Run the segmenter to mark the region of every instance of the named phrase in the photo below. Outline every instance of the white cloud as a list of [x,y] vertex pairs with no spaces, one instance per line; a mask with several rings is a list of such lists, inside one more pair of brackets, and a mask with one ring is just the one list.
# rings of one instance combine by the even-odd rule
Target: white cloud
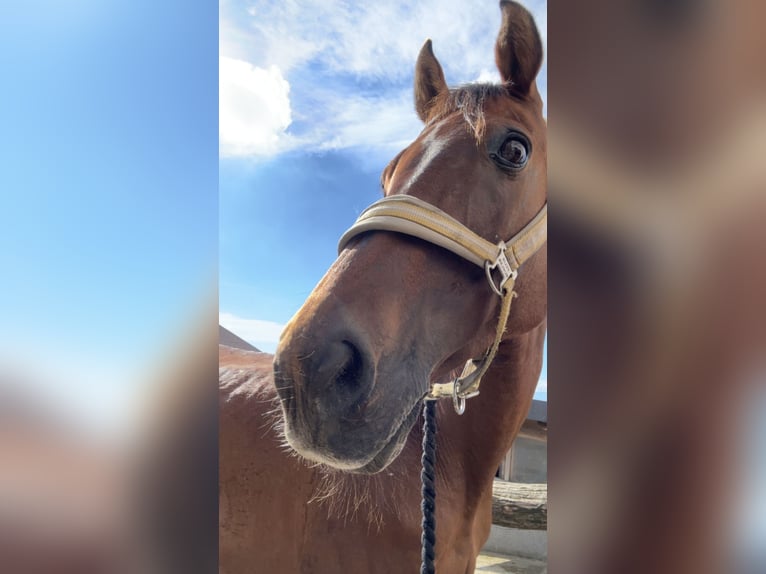
[[[286,73],[310,61],[316,61],[333,71],[377,78],[400,78],[410,76],[419,50],[425,40],[431,37],[437,55],[445,68],[448,82],[465,82],[494,59],[493,45],[500,25],[500,10],[495,2],[479,7],[463,0],[424,0],[415,4],[405,1],[351,3],[341,0],[307,0],[301,3],[255,0],[244,10],[235,2],[223,2],[220,13],[221,29],[221,53],[227,56],[244,57],[260,66],[277,65]],[[547,38],[547,9],[545,0],[523,2],[536,18],[543,39]]]
[[537,384],[536,391],[537,392],[542,392],[547,393],[547,379],[540,379]]
[[320,149],[345,149],[358,148],[375,165],[386,161],[415,139],[421,128],[421,124],[414,110],[411,94],[407,91],[385,97],[353,95],[341,100],[329,93],[323,105],[333,122],[321,125],[321,131],[313,134],[316,146]]
[[[387,154],[398,151],[418,134],[421,125],[413,112],[411,80],[417,55],[425,39],[430,37],[450,85],[473,81],[498,81],[499,75],[494,69],[494,44],[500,22],[500,11],[495,1],[481,7],[463,0],[424,0],[415,4],[405,1],[349,3],[344,0],[307,0],[300,2],[222,0],[219,11],[221,62],[251,62],[250,71],[236,70],[238,98],[224,99],[224,71],[221,75],[221,146],[223,155],[271,155],[299,147],[312,150],[361,148],[363,158],[371,150]],[[544,41],[547,37],[546,0],[530,0],[524,3],[534,14]]]
[[271,155],[288,146],[289,139],[286,131],[292,120],[289,97],[290,85],[283,77],[279,68],[274,65],[264,68],[255,67],[245,61],[222,57],[219,63],[219,134],[221,155]]
[[219,312],[219,324],[241,338],[252,344],[262,351],[272,353],[276,350],[277,343],[285,325],[270,321],[243,318],[227,312]]
[[501,79],[499,72],[496,68],[491,70],[486,68],[482,70],[474,82],[485,83],[500,83]]

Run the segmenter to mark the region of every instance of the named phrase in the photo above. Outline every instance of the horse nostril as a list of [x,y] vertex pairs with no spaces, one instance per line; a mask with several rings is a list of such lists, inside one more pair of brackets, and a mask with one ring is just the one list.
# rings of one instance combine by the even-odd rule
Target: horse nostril
[[351,390],[359,384],[362,373],[362,359],[359,350],[351,343],[344,340],[341,344],[345,347],[348,354],[346,361],[340,368],[336,374],[335,381],[338,386],[345,387],[347,390]]
[[361,396],[367,387],[367,377],[365,371],[365,361],[362,353],[357,346],[346,339],[328,344],[316,365],[316,380],[323,391],[333,395],[342,402],[352,402]]

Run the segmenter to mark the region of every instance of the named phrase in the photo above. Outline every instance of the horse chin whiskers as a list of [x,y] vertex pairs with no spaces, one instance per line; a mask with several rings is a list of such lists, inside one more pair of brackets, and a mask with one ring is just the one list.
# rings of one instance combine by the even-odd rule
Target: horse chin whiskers
[[394,501],[401,500],[404,490],[412,486],[403,478],[402,472],[388,468],[384,471],[385,477],[381,473],[371,475],[347,473],[323,464],[316,464],[315,468],[320,472],[320,480],[309,503],[315,503],[326,508],[328,517],[340,519],[345,523],[363,516],[370,531],[381,532],[385,524],[384,516],[393,516],[400,522],[404,520],[403,513],[407,511]]
[[[281,447],[292,457],[300,459],[305,466],[317,472],[319,479],[312,495],[308,502],[326,508],[328,519],[340,519],[345,524],[353,520],[361,520],[366,521],[369,532],[381,532],[385,525],[384,516],[394,516],[399,521],[405,520],[403,515],[414,510],[400,507],[395,501],[400,500],[406,491],[413,487],[403,475],[398,459],[407,456],[402,452],[398,452],[393,461],[380,471],[374,474],[359,472],[359,463],[344,463],[332,458],[324,459],[313,453],[308,457],[292,445],[289,438],[289,428],[280,416],[280,423],[271,427],[279,432]],[[400,447],[404,452],[407,441],[403,441]],[[405,468],[414,461],[403,462]]]
[[[363,474],[355,472],[365,464],[355,461],[350,461],[341,460],[331,456],[326,456],[316,452],[317,451],[303,449],[295,441],[288,432],[284,432],[284,443],[296,456],[303,460],[307,467],[327,469],[336,472],[352,474]],[[286,428],[283,425],[282,430]]]

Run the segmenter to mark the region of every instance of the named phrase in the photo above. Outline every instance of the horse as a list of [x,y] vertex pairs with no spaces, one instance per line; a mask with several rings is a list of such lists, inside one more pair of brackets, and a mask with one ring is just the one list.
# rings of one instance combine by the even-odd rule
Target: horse
[[[416,572],[420,561],[420,458],[422,402],[432,386],[454,379],[462,364],[483,354],[496,337],[500,300],[487,283],[485,271],[441,247],[403,233],[375,229],[354,235],[282,333],[275,356],[221,346],[219,356],[219,564],[221,572],[362,572]],[[414,108],[425,126],[419,136],[387,165],[381,177],[384,196],[414,198],[437,208],[492,244],[511,238],[545,208],[547,195],[546,125],[535,80],[542,63],[543,45],[531,14],[515,2],[500,1],[502,21],[494,52],[502,84],[470,84],[449,89],[429,39],[415,62]],[[441,574],[474,572],[477,556],[489,536],[493,477],[528,413],[542,364],[547,311],[547,256],[544,247],[526,259],[513,286],[516,298],[494,358],[483,377],[480,394],[470,399],[465,413],[459,416],[448,399],[436,403],[436,570]]]

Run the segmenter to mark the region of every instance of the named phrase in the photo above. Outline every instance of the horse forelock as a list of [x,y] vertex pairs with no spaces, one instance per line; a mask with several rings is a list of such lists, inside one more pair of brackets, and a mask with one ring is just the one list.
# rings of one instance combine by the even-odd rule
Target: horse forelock
[[428,119],[429,124],[438,121],[455,112],[460,112],[473,133],[478,144],[483,141],[486,125],[485,112],[485,104],[488,100],[511,96],[506,85],[487,83],[471,83],[452,88],[434,98],[431,104]]

